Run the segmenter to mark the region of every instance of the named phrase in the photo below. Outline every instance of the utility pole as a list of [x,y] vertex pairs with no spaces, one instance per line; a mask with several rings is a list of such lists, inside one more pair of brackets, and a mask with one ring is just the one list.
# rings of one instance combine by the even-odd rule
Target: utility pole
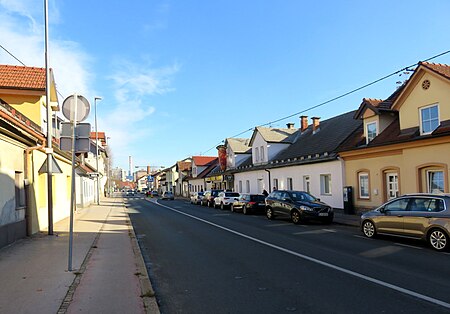
[[53,151],[52,144],[52,112],[50,104],[50,73],[49,62],[48,43],[49,39],[48,30],[48,0],[44,0],[45,24],[45,57],[46,79],[46,97],[47,119],[47,146],[46,150],[47,156],[47,183],[48,191],[47,195],[48,207],[48,235],[53,235],[53,205],[52,172]]

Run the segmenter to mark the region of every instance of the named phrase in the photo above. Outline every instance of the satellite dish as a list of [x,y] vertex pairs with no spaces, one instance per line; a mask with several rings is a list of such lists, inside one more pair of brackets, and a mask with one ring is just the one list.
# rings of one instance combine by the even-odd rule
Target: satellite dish
[[[62,105],[62,112],[65,118],[71,121],[79,122],[83,121],[88,117],[90,110],[90,105],[87,99],[80,95],[71,95],[65,99]],[[75,98],[78,99],[75,104]]]

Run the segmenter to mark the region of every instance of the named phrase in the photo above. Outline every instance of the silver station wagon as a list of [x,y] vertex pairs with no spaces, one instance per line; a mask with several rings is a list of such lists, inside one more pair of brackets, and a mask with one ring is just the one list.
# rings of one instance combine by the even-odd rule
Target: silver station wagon
[[450,224],[450,195],[446,194],[408,194],[389,201],[378,208],[363,214],[361,217],[361,229],[366,237],[372,238],[379,234],[383,234],[406,237],[421,239],[427,241],[432,248],[439,251],[448,250],[449,246]]

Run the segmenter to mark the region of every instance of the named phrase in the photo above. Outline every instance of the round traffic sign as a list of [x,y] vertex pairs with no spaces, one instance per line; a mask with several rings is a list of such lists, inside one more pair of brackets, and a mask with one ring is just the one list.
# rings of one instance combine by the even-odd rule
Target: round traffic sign
[[[65,99],[62,105],[62,112],[65,118],[71,121],[79,122],[84,121],[88,117],[90,110],[90,105],[88,100],[84,96],[78,95],[71,95]],[[76,103],[74,102],[76,98]]]

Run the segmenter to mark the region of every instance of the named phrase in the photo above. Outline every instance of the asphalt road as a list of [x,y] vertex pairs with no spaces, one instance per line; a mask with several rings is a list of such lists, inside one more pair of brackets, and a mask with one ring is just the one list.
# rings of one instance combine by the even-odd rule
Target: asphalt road
[[192,205],[183,200],[165,201],[136,197],[127,199],[131,220],[140,243],[162,313],[282,313],[286,312],[305,313],[450,313],[450,254],[433,251],[420,242],[389,238],[365,239],[356,227],[314,224],[296,225],[284,220],[269,221],[262,215],[245,216],[239,213]]

